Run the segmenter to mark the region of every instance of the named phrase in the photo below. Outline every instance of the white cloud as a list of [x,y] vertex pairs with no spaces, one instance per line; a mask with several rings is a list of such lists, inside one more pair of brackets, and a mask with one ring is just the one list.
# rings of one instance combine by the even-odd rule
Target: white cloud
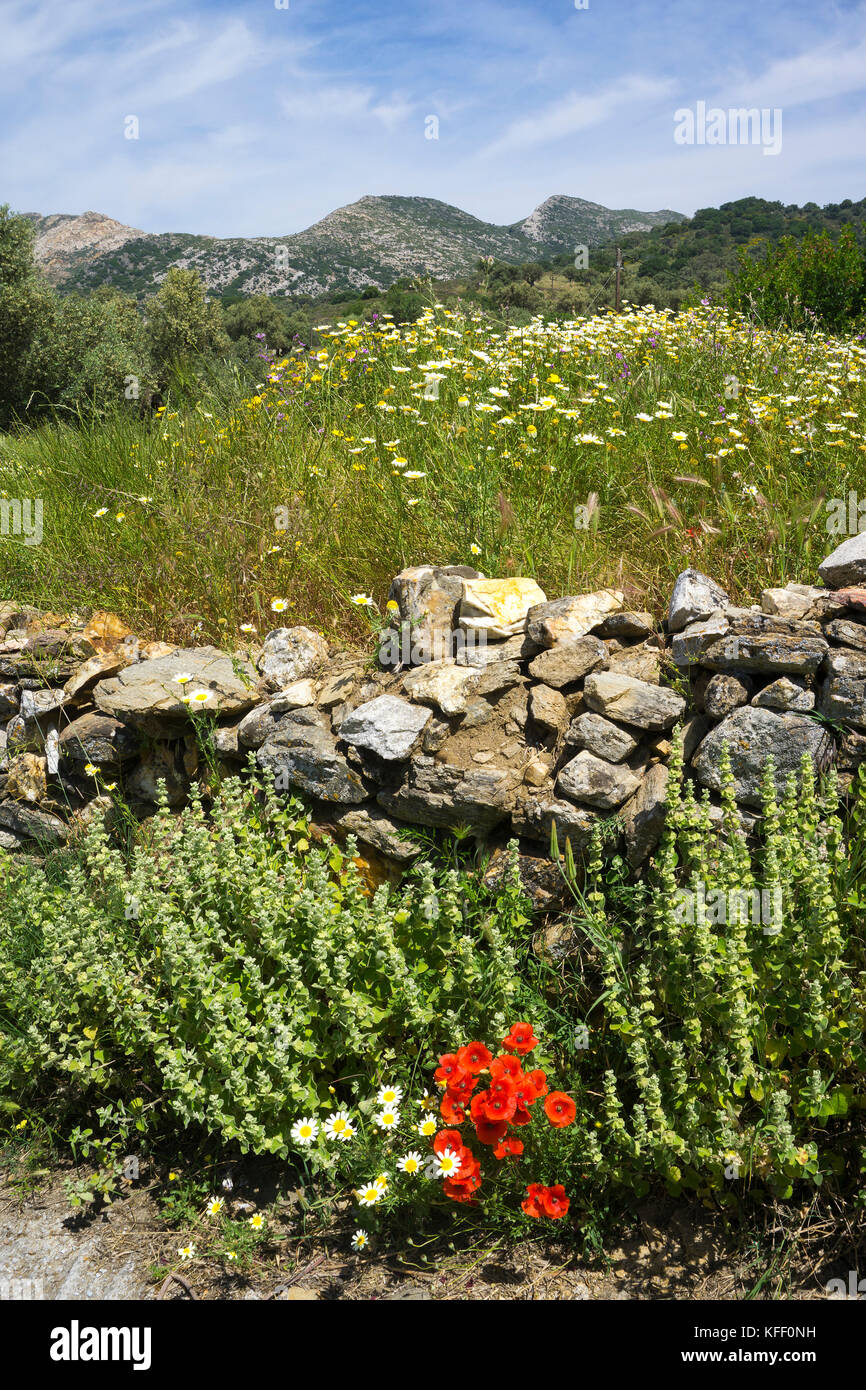
[[530,116],[511,123],[501,137],[488,146],[482,153],[488,157],[517,149],[523,149],[557,140],[606,121],[621,108],[640,102],[651,103],[669,95],[674,85],[670,79],[654,79],[636,75],[625,78],[589,95],[572,93]]

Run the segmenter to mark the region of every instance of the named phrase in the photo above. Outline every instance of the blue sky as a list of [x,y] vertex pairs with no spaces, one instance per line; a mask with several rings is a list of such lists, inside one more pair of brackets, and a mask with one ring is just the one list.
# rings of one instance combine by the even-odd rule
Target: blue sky
[[[789,202],[823,202],[866,196],[866,0],[723,0],[591,0],[583,11],[570,0],[287,0],[209,0],[1,0],[0,16],[0,199],[23,211],[78,213],[91,208],[148,231],[194,231],[220,236],[289,234],[366,193],[418,194],[439,198],[487,220],[512,223],[553,193],[573,194],[614,207],[671,208],[686,212],[752,193]],[[709,105],[782,108],[784,141],[777,157],[752,146],[679,146],[673,141],[674,112],[703,100]],[[139,139],[124,139],[124,120],[138,117]],[[439,139],[425,139],[426,117],[437,116]]]

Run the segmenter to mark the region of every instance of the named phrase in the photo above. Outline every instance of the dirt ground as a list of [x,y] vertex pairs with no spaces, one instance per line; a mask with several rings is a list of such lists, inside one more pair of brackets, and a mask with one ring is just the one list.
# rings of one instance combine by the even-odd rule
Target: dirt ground
[[[196,1258],[181,1264],[177,1254],[184,1232],[167,1225],[153,1192],[134,1188],[101,1211],[82,1216],[72,1212],[58,1172],[27,1193],[9,1172],[0,1175],[0,1298],[37,1297],[53,1300],[227,1299],[422,1300],[662,1300],[827,1299],[829,1279],[849,1280],[849,1270],[866,1270],[866,1231],[816,1208],[770,1214],[755,1238],[731,1238],[720,1215],[681,1201],[647,1202],[625,1233],[589,1261],[576,1256],[566,1243],[539,1239],[496,1250],[479,1246],[452,1252],[443,1247],[424,1264],[410,1247],[381,1249],[360,1256],[349,1250],[346,1230],[305,1238],[280,1233],[273,1222],[271,1238],[259,1248],[252,1270],[229,1274],[221,1260]],[[29,1286],[17,1280],[42,1281]]]

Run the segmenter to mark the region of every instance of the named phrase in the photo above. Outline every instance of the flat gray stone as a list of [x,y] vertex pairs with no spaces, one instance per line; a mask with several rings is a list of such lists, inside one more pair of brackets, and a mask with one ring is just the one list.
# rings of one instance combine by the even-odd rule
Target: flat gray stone
[[139,749],[140,739],[135,729],[106,714],[94,711],[80,716],[64,728],[60,734],[59,745],[62,756],[76,763],[84,764],[91,763],[98,766],[116,766],[134,756]]
[[775,761],[775,779],[777,794],[782,796],[789,773],[798,773],[803,754],[808,753],[819,771],[827,765],[833,753],[833,739],[817,721],[792,713],[776,713],[766,709],[746,706],[736,710],[705,737],[691,763],[700,783],[715,791],[720,791],[720,760],[723,744],[728,743],[737,801],[755,807],[761,807],[760,784],[765,762],[771,754]]
[[531,717],[541,730],[547,733],[558,733],[567,726],[569,718],[569,710],[565,699],[559,691],[545,685],[537,685],[531,688],[529,698],[529,712]]
[[387,761],[402,760],[408,757],[418,743],[423,730],[431,718],[431,710],[417,706],[397,696],[382,695],[359,706],[346,717],[339,726],[339,737],[354,746],[374,753]]
[[[199,690],[208,692],[209,699],[199,707],[202,713],[222,716],[245,713],[260,698],[254,669],[250,664],[212,646],[190,649],[180,649],[168,655],[129,666],[116,676],[98,682],[94,691],[94,702],[102,712],[159,737],[170,731],[180,731],[189,721],[189,707],[183,703],[183,697]],[[188,673],[192,678],[185,684],[178,683],[175,677]]]
[[672,660],[677,667],[687,667],[694,664],[700,664],[704,652],[730,631],[730,622],[727,616],[720,611],[707,619],[692,623],[674,636],[671,645]]
[[602,672],[588,675],[584,688],[584,698],[589,709],[625,724],[656,732],[672,727],[682,715],[686,707],[686,700],[674,691],[626,676]]
[[751,703],[756,707],[773,709],[782,711],[805,712],[813,709],[815,704],[815,693],[806,687],[804,682],[785,676],[772,682],[754,696]]
[[451,827],[464,823],[477,831],[487,831],[507,817],[514,803],[518,775],[511,770],[483,768],[464,769],[458,766],[436,761],[431,757],[417,755],[406,767],[402,781],[396,789],[380,791],[377,801],[384,810],[400,819],[430,826]]
[[571,641],[563,641],[543,651],[529,663],[529,672],[531,676],[547,685],[558,689],[583,679],[587,674],[607,661],[607,650],[601,640],[594,636],[587,635]]
[[598,757],[610,763],[620,763],[635,752],[638,746],[638,740],[629,732],[596,713],[584,712],[573,721],[568,731],[566,744],[583,748]]
[[748,677],[742,678],[732,673],[719,672],[712,676],[707,685],[704,694],[704,708],[708,716],[715,720],[722,720],[735,709],[749,702],[754,687]]
[[664,825],[669,774],[668,768],[661,762],[649,767],[641,780],[638,790],[622,810],[621,814],[624,830],[626,858],[631,868],[636,869],[656,848]]
[[296,787],[321,800],[343,804],[358,804],[368,799],[368,793],[358,772],[351,768],[337,746],[337,741],[327,724],[326,716],[316,711],[303,709],[283,715],[257,751],[256,759],[259,766],[274,777],[277,788],[281,790]]

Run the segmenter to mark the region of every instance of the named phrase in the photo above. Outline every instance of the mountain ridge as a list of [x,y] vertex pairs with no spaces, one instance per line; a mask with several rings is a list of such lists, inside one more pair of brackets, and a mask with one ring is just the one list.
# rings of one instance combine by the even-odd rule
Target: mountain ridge
[[367,195],[334,210],[305,230],[285,236],[220,238],[190,233],[147,233],[90,210],[82,214],[26,214],[36,230],[36,258],[47,278],[60,289],[85,291],[109,283],[138,296],[154,292],[170,267],[196,268],[211,291],[218,293],[319,296],[340,288],[357,293],[368,287],[383,290],[402,277],[423,274],[441,279],[470,271],[485,255],[517,264],[581,245],[596,246],[616,236],[686,220],[684,215],[667,209],[654,212],[610,208],[568,195],[552,195],[522,220],[509,225],[489,223],[443,201],[418,195]]

